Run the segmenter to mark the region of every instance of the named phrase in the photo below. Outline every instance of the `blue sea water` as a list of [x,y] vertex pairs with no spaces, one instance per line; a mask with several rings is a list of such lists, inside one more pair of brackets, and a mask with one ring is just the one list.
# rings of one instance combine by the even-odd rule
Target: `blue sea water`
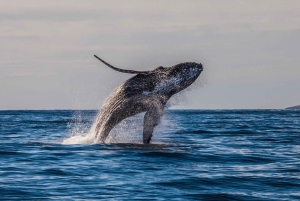
[[125,120],[111,132],[110,137],[105,144],[88,144],[83,140],[97,114],[97,111],[52,110],[54,111],[0,111],[0,200],[95,200],[99,199],[110,200],[129,200],[133,199],[148,200],[300,200],[300,111],[284,110],[168,110],[154,133],[152,144],[148,145],[142,145],[142,114]]

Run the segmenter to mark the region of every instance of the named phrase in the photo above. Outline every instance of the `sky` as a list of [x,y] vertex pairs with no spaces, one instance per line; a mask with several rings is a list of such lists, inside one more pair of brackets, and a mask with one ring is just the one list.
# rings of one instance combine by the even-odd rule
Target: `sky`
[[197,81],[190,89],[178,95],[171,100],[171,108],[182,109],[280,109],[300,104],[300,0],[212,0],[208,1],[196,0],[158,0],[145,1],[139,0],[117,1],[113,0],[65,1],[22,0],[6,1],[0,0],[0,110],[37,109],[100,109],[105,99],[113,89],[132,76],[111,70],[94,58],[94,53],[116,67],[135,70],[150,70],[160,66],[168,67],[183,62],[191,61],[203,64],[204,69]]

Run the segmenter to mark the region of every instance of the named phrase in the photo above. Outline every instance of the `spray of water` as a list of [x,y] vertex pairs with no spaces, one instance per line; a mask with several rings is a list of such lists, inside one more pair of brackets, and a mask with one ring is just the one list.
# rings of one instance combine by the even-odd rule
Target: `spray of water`
[[128,118],[122,121],[116,126],[113,129],[106,140],[106,143],[141,143],[142,141],[143,124],[143,119],[144,113],[142,113]]
[[71,136],[70,137],[63,140],[62,143],[63,144],[67,145],[70,144],[93,144],[94,142],[94,136],[89,131],[89,129],[90,125],[88,121],[84,121],[83,119],[83,115],[81,111],[76,111],[73,115],[72,121],[68,123],[68,128],[71,134]]
[[[110,134],[104,143],[112,144],[113,143],[141,143],[142,139],[141,135],[143,128],[143,120],[144,112],[135,116],[126,119],[121,122],[116,126],[114,128],[110,133]],[[63,140],[62,144],[68,145],[71,144],[92,144],[99,143],[95,141],[95,133],[91,132],[95,130],[95,122],[92,127],[92,129],[82,123],[82,114],[78,112],[74,114],[73,121],[69,123],[69,129],[71,132],[71,137]]]
[[207,83],[199,80],[196,80],[192,85],[185,89],[186,90],[181,91],[173,96],[171,98],[166,105],[166,109],[174,107],[178,107],[182,106],[183,107],[189,104],[189,100],[187,98],[187,94],[191,92],[191,91],[195,91],[199,89],[200,88],[206,87]]

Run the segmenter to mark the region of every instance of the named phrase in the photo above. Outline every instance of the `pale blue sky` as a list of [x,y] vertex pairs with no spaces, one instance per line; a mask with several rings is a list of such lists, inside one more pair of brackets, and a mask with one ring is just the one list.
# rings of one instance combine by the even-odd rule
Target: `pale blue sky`
[[92,56],[96,54],[111,64],[121,68],[140,70],[153,69],[159,66],[169,66],[188,61],[200,62],[205,66],[196,86],[176,98],[181,103],[172,108],[223,109],[249,109],[282,108],[300,104],[300,1],[284,0],[244,1],[238,0],[186,1],[111,1],[29,1],[8,1],[0,0],[0,109],[99,109],[103,102],[113,89],[131,76],[110,70]]

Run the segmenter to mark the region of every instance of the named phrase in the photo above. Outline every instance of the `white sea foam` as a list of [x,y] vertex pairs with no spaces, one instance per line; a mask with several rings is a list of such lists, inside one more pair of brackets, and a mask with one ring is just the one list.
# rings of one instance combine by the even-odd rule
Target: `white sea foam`
[[93,134],[89,133],[85,134],[79,134],[72,136],[69,138],[63,140],[62,144],[66,145],[77,144],[95,144],[96,142],[95,143],[95,138]]

